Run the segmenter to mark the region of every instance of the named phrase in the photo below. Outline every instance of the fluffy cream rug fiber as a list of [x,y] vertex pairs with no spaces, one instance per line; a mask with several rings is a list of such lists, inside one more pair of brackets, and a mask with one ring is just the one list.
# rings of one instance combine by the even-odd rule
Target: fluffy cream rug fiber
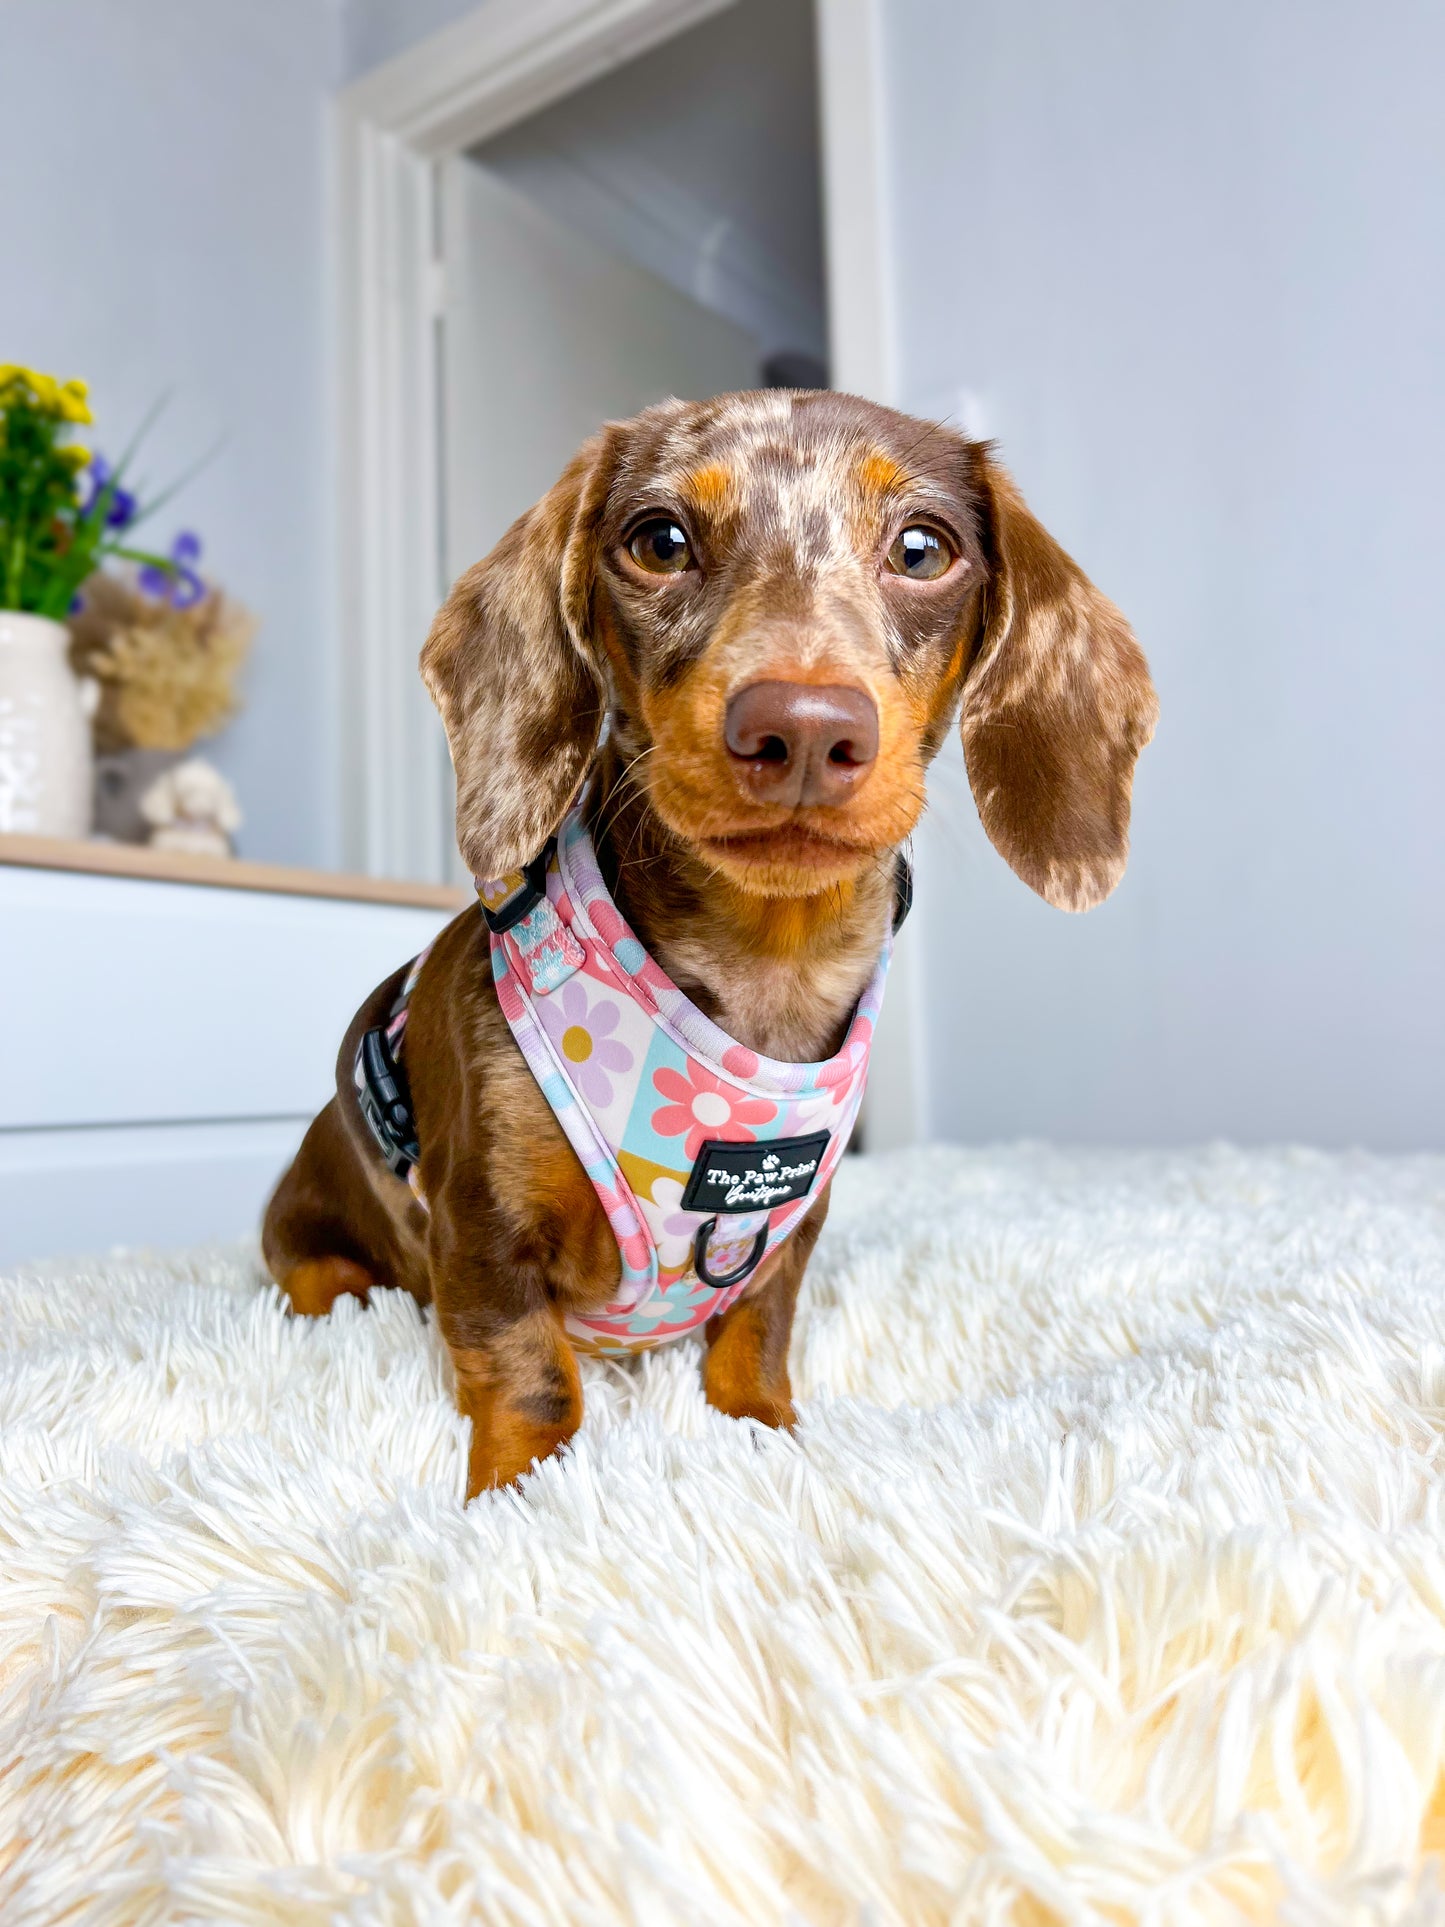
[[461,1506],[464,1442],[435,1333],[404,1298],[292,1323],[246,1252],[139,1258],[22,1273],[0,1287],[0,1922],[38,1923],[760,1923],[1421,1922],[1441,1916],[1435,1853],[1445,1840],[1445,1163],[1296,1154],[1074,1157],[1032,1149],[850,1163],[805,1296],[793,1358],[803,1417],[795,1440],[720,1419],[703,1406],[690,1344],[628,1367],[588,1366],[588,1421],[574,1451],[513,1492]]

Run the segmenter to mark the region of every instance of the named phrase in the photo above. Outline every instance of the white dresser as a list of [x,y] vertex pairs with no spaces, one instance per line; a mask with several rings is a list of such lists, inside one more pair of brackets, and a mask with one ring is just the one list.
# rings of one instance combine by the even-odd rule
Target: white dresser
[[467,901],[458,891],[131,849],[0,835],[0,1265],[36,1258],[232,1238],[256,1229],[266,1198],[310,1119],[333,1091],[335,1058],[344,1029],[364,995],[424,945]]

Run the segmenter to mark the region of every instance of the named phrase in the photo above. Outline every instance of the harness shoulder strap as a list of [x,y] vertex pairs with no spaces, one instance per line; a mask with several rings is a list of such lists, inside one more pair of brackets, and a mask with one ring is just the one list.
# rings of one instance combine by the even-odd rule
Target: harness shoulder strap
[[547,896],[546,877],[556,849],[555,835],[536,858],[521,871],[496,880],[478,879],[476,884],[482,912],[494,939],[509,933],[531,993],[545,995],[567,981],[583,964],[585,954]]
[[554,836],[549,839],[540,853],[519,871],[497,880],[476,879],[476,886],[483,915],[493,934],[503,934],[522,921],[546,896],[546,873],[557,844]]

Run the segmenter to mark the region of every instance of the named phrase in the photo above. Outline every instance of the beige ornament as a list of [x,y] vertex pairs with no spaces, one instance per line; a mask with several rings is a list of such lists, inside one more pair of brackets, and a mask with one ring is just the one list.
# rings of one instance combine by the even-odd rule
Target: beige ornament
[[193,854],[230,856],[231,837],[244,821],[233,789],[225,777],[203,758],[193,757],[165,772],[147,789],[140,801],[140,813],[151,827],[148,840],[151,847]]

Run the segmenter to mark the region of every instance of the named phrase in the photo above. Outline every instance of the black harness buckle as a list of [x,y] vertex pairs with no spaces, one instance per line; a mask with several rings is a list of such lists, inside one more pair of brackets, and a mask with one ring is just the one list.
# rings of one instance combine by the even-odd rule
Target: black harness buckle
[[540,854],[523,867],[524,886],[510,899],[493,912],[483,901],[480,906],[489,929],[500,936],[523,920],[546,895],[546,873],[556,846],[556,836],[550,837]]
[[405,1078],[384,1028],[374,1028],[363,1034],[357,1060],[357,1085],[360,1110],[389,1168],[403,1180],[419,1159],[419,1146]]

